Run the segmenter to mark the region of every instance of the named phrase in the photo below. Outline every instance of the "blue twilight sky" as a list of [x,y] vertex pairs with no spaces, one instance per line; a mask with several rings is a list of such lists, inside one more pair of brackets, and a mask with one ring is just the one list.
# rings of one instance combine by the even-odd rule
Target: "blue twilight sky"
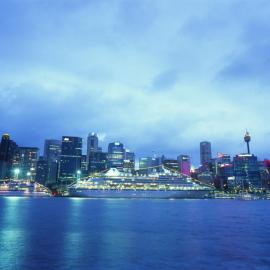
[[59,138],[63,135],[75,135],[86,137],[88,133],[94,131],[100,133],[104,145],[118,139],[139,156],[165,153],[169,158],[181,153],[191,154],[194,163],[198,163],[199,143],[202,139],[212,141],[213,152],[237,153],[245,151],[243,137],[246,127],[252,134],[252,151],[261,158],[270,157],[270,128],[269,124],[270,82],[270,0],[75,0],[0,0],[0,132],[9,132],[14,140],[21,145],[42,147],[44,138]]

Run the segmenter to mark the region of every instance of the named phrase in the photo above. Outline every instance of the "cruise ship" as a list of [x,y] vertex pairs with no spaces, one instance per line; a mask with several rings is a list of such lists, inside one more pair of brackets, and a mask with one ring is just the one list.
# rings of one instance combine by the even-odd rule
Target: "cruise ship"
[[10,181],[2,182],[0,184],[0,196],[9,196],[28,197],[45,197],[50,196],[50,194],[48,190],[40,184],[26,180],[8,180]]
[[194,199],[209,198],[213,188],[204,184],[196,182],[190,177],[182,175],[179,173],[174,173],[164,168],[163,168],[161,172],[149,175],[134,175],[121,172],[113,168],[104,173],[102,173],[84,180],[76,182],[68,188],[68,196],[73,197],[105,198],[136,198],[181,199]]

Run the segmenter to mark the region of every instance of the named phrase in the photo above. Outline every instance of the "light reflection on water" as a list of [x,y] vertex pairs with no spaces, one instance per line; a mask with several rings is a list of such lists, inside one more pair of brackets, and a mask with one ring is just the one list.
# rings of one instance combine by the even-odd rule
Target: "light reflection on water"
[[26,209],[21,210],[19,206],[26,198],[18,197],[8,197],[4,199],[3,204],[1,204],[0,219],[1,228],[0,233],[0,255],[1,269],[8,269],[12,265],[16,270],[21,264],[21,259],[25,256],[24,251],[25,236],[24,225],[26,213]]
[[48,270],[53,269],[65,270],[70,269],[162,269],[269,269],[270,261],[268,254],[270,247],[269,235],[270,219],[268,212],[270,201],[249,202],[218,200],[135,200],[101,199],[95,200],[87,199],[43,198],[10,198],[0,198],[0,269],[10,270],[17,269],[35,270],[44,269]]

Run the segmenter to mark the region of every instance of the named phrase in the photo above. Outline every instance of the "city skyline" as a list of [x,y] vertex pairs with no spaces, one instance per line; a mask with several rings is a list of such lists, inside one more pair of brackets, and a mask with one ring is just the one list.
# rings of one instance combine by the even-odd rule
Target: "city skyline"
[[[77,138],[81,140],[81,155],[84,155],[88,161],[91,151],[95,152],[99,152],[108,153],[111,144],[121,144],[125,151],[135,153],[136,163],[138,166],[140,158],[163,157],[167,159],[177,159],[181,156],[188,156],[190,160],[191,164],[194,168],[202,165],[205,163],[211,162],[211,159],[216,159],[223,155],[228,155],[231,157],[241,154],[257,154],[252,152],[253,148],[252,144],[250,152],[250,144],[247,147],[246,137],[248,133],[249,139],[249,143],[251,140],[250,134],[247,130],[243,137],[243,148],[241,152],[227,153],[220,151],[212,151],[213,146],[211,141],[202,141],[198,143],[197,151],[193,157],[190,153],[176,152],[176,155],[164,154],[167,152],[160,152],[152,151],[149,155],[137,152],[132,149],[129,144],[123,143],[119,140],[112,141],[108,141],[104,140],[102,136],[99,136],[99,134],[94,132],[90,132],[87,137],[82,137],[74,135],[63,135],[59,138],[49,139],[44,139],[43,143],[40,148],[33,144],[31,145],[23,145],[17,144],[21,148],[36,148],[38,153],[38,157],[46,157],[48,149],[48,143],[52,143],[52,149],[55,150],[55,144],[59,142],[61,147],[61,142],[64,137],[70,137]],[[18,143],[18,139],[14,138],[7,133],[3,133],[2,136],[7,136],[11,138],[16,143]],[[202,145],[209,145],[210,149],[208,150],[203,150]],[[93,147],[93,143],[91,143],[92,137],[97,138],[97,142],[94,143],[94,149]],[[269,157],[263,157],[265,158],[258,157],[261,161],[269,159]]]
[[91,130],[97,131],[106,143],[118,140],[129,146],[135,152],[148,157],[154,151],[158,154],[163,153],[168,156],[176,156],[180,154],[189,154],[196,165],[199,161],[198,146],[200,141],[211,141],[214,153],[221,152],[232,155],[244,152],[245,146],[241,136],[246,128],[252,133],[252,152],[262,159],[269,157],[270,143],[267,139],[270,134],[267,124],[269,92],[268,59],[270,44],[268,36],[270,3],[264,0],[253,2],[227,1],[223,3],[190,1],[137,1],[131,4],[124,1],[105,2],[97,1],[66,1],[62,0],[55,3],[48,1],[4,1],[0,3],[1,25],[0,111],[1,117],[0,133],[10,133],[20,145],[33,145],[42,149],[44,138],[61,138],[62,134],[78,136],[85,138]]

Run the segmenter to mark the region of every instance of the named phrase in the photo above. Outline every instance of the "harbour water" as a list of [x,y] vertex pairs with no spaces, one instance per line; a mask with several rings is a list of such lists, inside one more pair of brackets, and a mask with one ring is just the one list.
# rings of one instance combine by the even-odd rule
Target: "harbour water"
[[121,269],[125,270],[142,269],[258,269],[270,269],[270,212],[270,200],[245,201],[229,200],[168,200],[102,199],[48,198],[38,198],[0,197],[0,270],[43,270],[58,269],[62,270],[75,269]]

